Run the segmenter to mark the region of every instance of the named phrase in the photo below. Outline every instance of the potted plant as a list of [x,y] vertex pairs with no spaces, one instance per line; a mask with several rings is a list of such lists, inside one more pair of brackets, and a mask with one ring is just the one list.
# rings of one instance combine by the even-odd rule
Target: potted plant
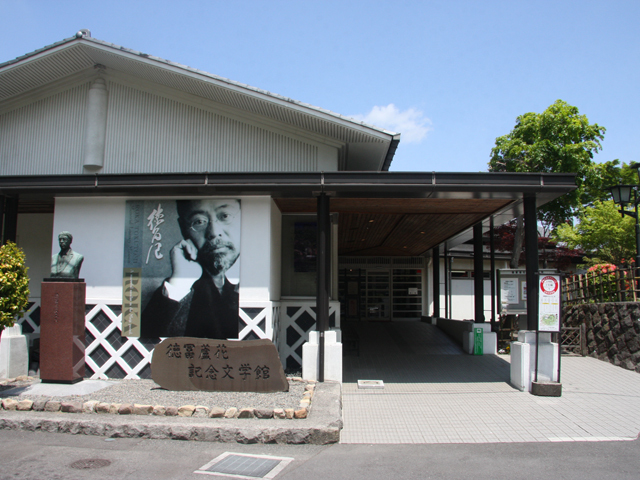
[[29,293],[29,281],[27,273],[28,268],[25,265],[25,256],[23,251],[14,243],[10,241],[0,247],[0,338],[5,327],[12,327],[17,318],[21,318],[28,307]]

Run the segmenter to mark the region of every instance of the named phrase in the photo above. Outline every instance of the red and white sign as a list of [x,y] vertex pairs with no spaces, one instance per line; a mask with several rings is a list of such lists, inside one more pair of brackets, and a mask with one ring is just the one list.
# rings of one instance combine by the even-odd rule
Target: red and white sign
[[547,275],[542,278],[539,283],[539,304],[538,327],[538,331],[555,332],[560,332],[560,281],[559,276],[553,275]]
[[541,293],[548,295],[552,295],[558,291],[559,287],[559,283],[556,277],[548,275],[543,278],[540,283]]

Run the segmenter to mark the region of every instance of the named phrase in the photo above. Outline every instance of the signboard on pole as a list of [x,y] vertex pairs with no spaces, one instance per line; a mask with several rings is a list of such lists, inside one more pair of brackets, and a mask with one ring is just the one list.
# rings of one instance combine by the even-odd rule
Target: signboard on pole
[[558,275],[545,275],[540,278],[539,285],[539,303],[538,326],[538,331],[549,332],[560,332],[560,301],[561,297],[560,278]]

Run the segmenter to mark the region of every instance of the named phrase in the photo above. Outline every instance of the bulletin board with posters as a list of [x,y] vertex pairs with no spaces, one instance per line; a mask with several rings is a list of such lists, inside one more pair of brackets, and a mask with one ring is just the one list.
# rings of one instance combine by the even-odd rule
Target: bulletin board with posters
[[526,270],[522,269],[500,269],[497,276],[499,301],[500,309],[508,314],[517,314],[526,313],[526,295],[522,295],[526,290]]
[[[527,313],[527,294],[526,269],[500,269],[497,271],[498,293],[499,307],[502,312],[509,314],[523,314]],[[555,270],[540,270],[540,276],[556,274]]]

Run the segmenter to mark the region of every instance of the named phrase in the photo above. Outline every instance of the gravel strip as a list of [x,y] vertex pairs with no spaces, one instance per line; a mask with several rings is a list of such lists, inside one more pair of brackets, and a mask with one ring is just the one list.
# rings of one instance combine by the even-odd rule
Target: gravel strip
[[289,392],[262,393],[250,392],[215,392],[193,391],[172,391],[164,390],[151,380],[114,380],[112,385],[87,395],[76,395],[61,397],[41,396],[26,394],[18,396],[32,400],[79,401],[85,402],[93,400],[106,403],[125,403],[147,405],[175,406],[179,407],[185,405],[201,405],[209,407],[218,407],[226,409],[233,407],[238,408],[257,408],[261,409],[290,408],[298,408],[304,392],[306,382],[289,380]]

